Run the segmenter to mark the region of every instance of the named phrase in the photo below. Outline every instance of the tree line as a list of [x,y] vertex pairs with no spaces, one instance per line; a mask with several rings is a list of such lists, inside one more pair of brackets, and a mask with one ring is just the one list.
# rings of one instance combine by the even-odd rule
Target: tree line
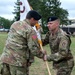
[[[45,32],[48,30],[46,24],[47,26],[47,18],[50,16],[56,16],[60,18],[62,26],[63,24],[67,25],[69,21],[68,18],[69,13],[68,12],[66,9],[61,8],[61,4],[60,0],[28,0],[29,3],[32,8],[37,11],[42,15],[41,24],[44,31]],[[15,14],[15,16],[13,20],[14,21],[5,20],[7,21],[1,20],[4,22],[0,22],[0,26],[1,25],[3,24],[4,27],[9,28],[10,28],[10,24],[14,22],[15,21],[20,19],[20,0],[17,0],[14,7],[14,11],[11,12],[14,14]],[[2,17],[2,19],[3,19],[3,18]],[[7,22],[8,23],[6,23],[6,22]],[[5,23],[5,24],[4,24],[4,23]]]

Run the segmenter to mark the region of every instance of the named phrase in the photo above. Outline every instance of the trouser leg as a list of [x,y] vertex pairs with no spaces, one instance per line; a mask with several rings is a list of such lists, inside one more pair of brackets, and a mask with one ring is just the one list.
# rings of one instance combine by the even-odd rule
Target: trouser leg
[[1,71],[1,75],[29,75],[29,69],[30,68],[26,67],[15,66],[3,63],[1,66],[2,66]]
[[1,75],[11,75],[9,65],[4,63],[2,63],[1,66]]
[[57,74],[55,75],[71,75],[72,69],[73,68],[62,68],[57,70]]
[[10,71],[11,75],[28,75],[27,70],[29,68],[25,67],[15,66],[10,65]]

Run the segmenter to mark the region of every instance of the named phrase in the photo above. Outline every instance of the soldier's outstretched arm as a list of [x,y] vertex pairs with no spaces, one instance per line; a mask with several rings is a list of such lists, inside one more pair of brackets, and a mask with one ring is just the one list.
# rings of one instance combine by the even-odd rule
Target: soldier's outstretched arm
[[38,41],[37,35],[35,31],[32,29],[27,35],[28,40],[27,38],[28,46],[28,47],[31,52],[33,56],[37,56],[39,58],[44,58],[44,54],[45,56],[46,51],[41,51],[40,48]]
[[63,37],[60,41],[59,45],[59,49],[58,52],[50,55],[46,56],[46,59],[49,61],[54,61],[58,62],[65,59],[70,59],[71,57],[70,56],[68,57],[69,50],[70,46],[69,48],[70,44],[70,41],[68,37]]

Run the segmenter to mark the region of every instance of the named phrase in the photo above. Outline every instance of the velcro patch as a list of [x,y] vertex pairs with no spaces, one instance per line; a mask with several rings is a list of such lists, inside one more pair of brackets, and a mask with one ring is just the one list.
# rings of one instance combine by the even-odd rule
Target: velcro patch
[[36,40],[37,38],[36,34],[35,36],[34,34],[32,37],[33,40]]

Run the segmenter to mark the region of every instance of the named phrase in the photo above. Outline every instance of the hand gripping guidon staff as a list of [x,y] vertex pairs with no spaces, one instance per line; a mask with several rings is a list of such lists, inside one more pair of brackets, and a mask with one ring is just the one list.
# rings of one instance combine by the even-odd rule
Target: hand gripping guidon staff
[[[38,39],[38,42],[42,51],[43,51],[42,43],[40,34],[36,28],[37,25],[39,29],[39,23],[32,28],[36,31]],[[45,61],[47,68],[49,75],[51,75],[50,69],[49,68],[48,63],[49,62]]]

